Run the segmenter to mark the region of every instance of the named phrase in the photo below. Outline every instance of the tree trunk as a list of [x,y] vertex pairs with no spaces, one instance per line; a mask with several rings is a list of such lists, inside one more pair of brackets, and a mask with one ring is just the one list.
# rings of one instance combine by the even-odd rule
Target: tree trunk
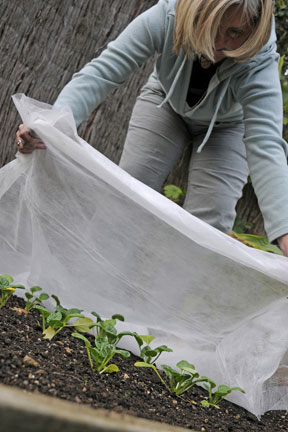
[[[133,18],[155,4],[158,0],[131,0],[127,1],[113,0],[20,0],[0,0],[0,84],[2,90],[0,96],[0,122],[1,126],[0,167],[13,159],[16,151],[15,135],[20,119],[10,97],[16,93],[24,93],[28,96],[49,103],[53,103],[60,91],[71,78],[73,73],[77,71],[106,47],[108,42],[116,38]],[[113,161],[118,162],[120,157],[130,114],[137,94],[152,70],[154,60],[151,60],[129,79],[123,87],[114,91],[106,99],[92,114],[89,120],[83,123],[79,129],[79,134]]]

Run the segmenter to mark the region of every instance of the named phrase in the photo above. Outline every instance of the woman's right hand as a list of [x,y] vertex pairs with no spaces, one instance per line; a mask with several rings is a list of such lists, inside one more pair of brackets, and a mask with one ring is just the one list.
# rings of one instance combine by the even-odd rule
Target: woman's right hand
[[20,125],[16,133],[16,142],[19,153],[28,154],[32,153],[35,149],[46,149],[46,147],[44,143],[38,137],[33,134],[33,132],[26,128],[25,124],[20,124]]

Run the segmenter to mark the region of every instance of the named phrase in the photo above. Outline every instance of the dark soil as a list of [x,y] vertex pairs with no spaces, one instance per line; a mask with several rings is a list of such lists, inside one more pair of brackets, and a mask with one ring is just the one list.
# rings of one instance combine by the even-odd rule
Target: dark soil
[[[269,432],[288,431],[288,412],[282,411],[272,411],[265,414],[260,421],[247,411],[225,400],[221,402],[220,409],[202,407],[199,402],[207,394],[201,387],[194,387],[180,398],[169,394],[153,371],[146,368],[135,368],[134,363],[140,359],[132,355],[129,359],[116,358],[114,362],[119,366],[120,370],[117,374],[103,374],[93,373],[90,368],[85,348],[82,342],[70,336],[72,330],[64,329],[51,341],[43,339],[38,311],[34,310],[30,311],[28,315],[17,313],[12,307],[24,308],[24,300],[13,296],[0,311],[0,382],[12,386],[16,386],[32,392],[37,392],[81,404],[87,404],[94,408],[104,408],[118,412],[193,429],[203,432],[220,431],[242,432],[265,431]],[[33,365],[29,363],[29,357],[37,363]]]

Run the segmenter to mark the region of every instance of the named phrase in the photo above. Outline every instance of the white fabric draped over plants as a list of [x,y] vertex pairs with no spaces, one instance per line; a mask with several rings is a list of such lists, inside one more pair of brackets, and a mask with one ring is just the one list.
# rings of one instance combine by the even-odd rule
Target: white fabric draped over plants
[[[46,293],[58,295],[64,307],[78,307],[89,313],[96,310],[103,318],[118,313],[125,315],[124,327],[156,336],[155,345],[166,344],[173,349],[173,353],[163,353],[157,363],[174,366],[180,360],[184,359],[194,364],[201,375],[206,375],[220,384],[243,388],[246,393],[232,392],[228,399],[244,407],[258,416],[269,409],[288,409],[288,259],[248,247],[194,217],[174,203],[133,178],[77,136],[72,114],[69,110],[57,111],[50,106],[17,94],[14,101],[24,123],[45,141],[48,150],[38,150],[30,155],[17,154],[17,158],[0,170],[0,274],[11,274],[16,282],[27,286],[40,285]],[[122,345],[137,352],[127,336]]]

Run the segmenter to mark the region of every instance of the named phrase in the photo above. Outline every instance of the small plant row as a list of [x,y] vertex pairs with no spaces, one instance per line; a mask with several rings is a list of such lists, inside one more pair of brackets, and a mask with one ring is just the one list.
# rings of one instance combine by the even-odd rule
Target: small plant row
[[[131,356],[129,351],[116,348],[123,336],[133,337],[138,344],[141,361],[135,363],[136,367],[152,368],[168,391],[179,396],[198,383],[202,383],[203,387],[208,391],[208,398],[201,401],[202,406],[219,408],[218,404],[227,395],[236,390],[245,393],[243,389],[236,387],[231,388],[225,385],[219,385],[217,389],[214,381],[206,376],[200,376],[194,365],[185,360],[177,362],[178,371],[167,365],[160,365],[167,378],[165,382],[155,365],[162,352],[172,352],[172,349],[164,345],[153,348],[149,345],[156,338],[151,335],[140,335],[135,332],[126,331],[118,333],[116,327],[117,320],[124,321],[124,317],[120,314],[114,315],[109,319],[103,320],[97,312],[91,312],[97,321],[83,315],[80,309],[67,309],[62,306],[57,295],[51,295],[56,304],[55,309],[51,312],[43,306],[43,302],[51,297],[42,291],[39,286],[34,286],[25,292],[26,301],[24,310],[27,314],[32,308],[39,310],[42,320],[42,329],[43,337],[50,340],[65,327],[71,327],[75,330],[71,335],[82,341],[85,345],[90,366],[93,371],[100,374],[118,372],[119,368],[116,364],[110,363],[115,354],[119,354],[124,358]],[[13,278],[9,275],[0,275],[0,309],[5,305],[16,289],[26,289],[23,285],[13,285]],[[89,333],[94,335],[94,346],[83,333]]]

